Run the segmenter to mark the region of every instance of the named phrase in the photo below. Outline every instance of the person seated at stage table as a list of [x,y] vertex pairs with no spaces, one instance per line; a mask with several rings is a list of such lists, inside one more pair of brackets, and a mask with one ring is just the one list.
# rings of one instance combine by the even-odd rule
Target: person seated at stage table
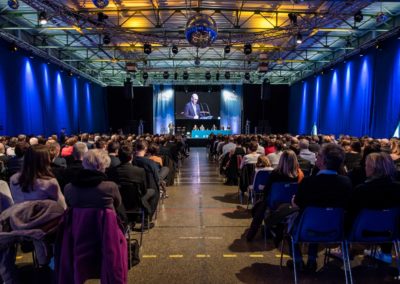
[[206,130],[205,129],[204,125],[202,124],[199,129],[202,131]]
[[193,126],[193,130],[199,130],[198,126],[196,124]]
[[217,128],[215,124],[214,123],[211,129],[212,130],[217,130]]

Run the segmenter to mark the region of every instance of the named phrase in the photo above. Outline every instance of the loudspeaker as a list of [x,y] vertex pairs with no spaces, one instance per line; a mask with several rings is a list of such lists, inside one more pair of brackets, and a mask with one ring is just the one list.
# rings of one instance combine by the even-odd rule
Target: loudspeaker
[[265,79],[261,85],[261,100],[269,100],[271,97],[271,85],[269,81]]
[[131,81],[130,80],[126,80],[124,83],[124,97],[127,99],[134,99],[133,86]]

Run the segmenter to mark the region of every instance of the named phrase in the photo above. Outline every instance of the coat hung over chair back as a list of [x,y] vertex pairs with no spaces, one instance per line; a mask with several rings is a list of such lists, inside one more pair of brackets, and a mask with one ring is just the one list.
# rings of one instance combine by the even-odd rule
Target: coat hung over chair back
[[102,284],[120,284],[127,283],[127,273],[128,269],[127,262],[127,243],[123,232],[119,225],[115,212],[110,209],[84,208],[71,208],[66,213],[60,225],[57,239],[55,261],[56,279],[56,283],[63,284],[72,283],[79,284],[83,283],[88,279],[95,279],[100,278]]

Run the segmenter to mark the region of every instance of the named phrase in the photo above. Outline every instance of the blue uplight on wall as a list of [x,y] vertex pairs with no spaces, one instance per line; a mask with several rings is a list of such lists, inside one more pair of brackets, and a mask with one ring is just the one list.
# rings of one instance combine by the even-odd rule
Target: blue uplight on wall
[[[58,71],[54,65],[47,65],[39,58],[31,59],[19,52],[10,53],[8,45],[0,41],[0,129],[0,133],[6,135],[16,135],[21,133],[50,135],[59,132],[60,128],[66,127],[69,134],[79,132],[79,122],[86,125],[86,121],[90,115],[91,127],[86,131],[100,132],[108,130],[108,121],[103,91],[101,87],[94,84],[90,87],[91,93],[89,97],[90,103],[86,103],[84,80],[80,82]],[[92,105],[96,103],[96,112],[91,108],[86,117],[86,110],[78,107],[82,105]],[[78,113],[84,114],[78,119]],[[13,84],[4,82],[19,82]]]
[[229,126],[233,134],[236,134],[241,132],[240,124],[241,120],[242,100],[242,85],[224,85],[224,87],[221,91],[221,114],[220,125],[225,127],[225,130]]
[[172,85],[164,84],[162,89],[159,85],[153,85],[153,116],[154,114],[153,121],[154,121],[153,128],[153,133],[168,133],[168,124],[171,123],[175,124],[174,113],[174,97],[175,93]]
[[24,127],[28,133],[39,133],[43,130],[42,108],[42,104],[38,90],[36,87],[35,75],[32,68],[31,63],[29,58],[24,58],[24,72],[22,84],[22,93],[24,98],[25,99],[21,100],[22,106],[22,110],[21,114],[23,115],[25,124]]
[[90,128],[91,130],[93,126],[92,115],[92,109],[91,96],[90,85],[89,83],[85,83],[85,95],[86,103],[85,101],[86,109],[86,113],[87,129],[84,131],[90,131]]
[[306,131],[307,108],[307,96],[308,86],[307,82],[304,82],[302,86],[302,92],[301,111],[299,123],[299,133],[306,133],[307,129]]

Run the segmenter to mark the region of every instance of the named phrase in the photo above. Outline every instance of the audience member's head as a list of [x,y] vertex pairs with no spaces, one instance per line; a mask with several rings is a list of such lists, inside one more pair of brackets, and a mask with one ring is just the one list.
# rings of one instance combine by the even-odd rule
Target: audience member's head
[[339,172],[341,169],[342,165],[344,161],[345,153],[342,147],[336,144],[332,143],[324,144],[319,154],[317,157],[317,161],[316,164],[320,170],[325,169]]
[[155,156],[159,154],[159,146],[157,144],[153,143],[151,143],[148,148],[147,153],[152,156]]
[[132,144],[126,143],[119,148],[118,152],[118,156],[122,164],[129,162],[132,160],[133,150]]
[[264,155],[260,155],[257,160],[256,167],[257,168],[261,168],[272,167],[272,166],[268,158]]
[[279,140],[278,139],[275,143],[276,152],[280,152],[284,149],[284,145],[282,141]]
[[103,172],[104,173],[106,169],[110,166],[111,160],[108,154],[105,150],[99,149],[95,149],[93,150],[87,151],[84,155],[82,163],[84,169]]
[[301,139],[299,143],[300,150],[308,150],[309,148],[309,141],[306,139]]
[[136,144],[135,149],[137,153],[142,152],[146,152],[148,148],[148,145],[146,141],[144,140],[139,140],[135,142],[137,143]]
[[0,143],[0,154],[5,154],[5,147],[3,143]]
[[82,142],[78,142],[74,144],[73,149],[72,155],[75,160],[83,160],[84,154],[88,152],[88,149],[86,144]]
[[35,145],[39,144],[39,142],[38,138],[34,137],[31,137],[29,140],[29,144],[31,145]]
[[26,152],[29,147],[29,144],[27,142],[23,141],[24,142],[18,142],[15,146],[15,153],[16,157],[21,158],[25,155]]
[[358,141],[352,141],[350,147],[351,151],[358,153],[361,153],[361,143]]
[[60,143],[54,142],[50,143],[47,143],[47,145],[49,152],[50,156],[50,160],[52,161],[59,156],[61,148],[59,144]]
[[249,145],[249,151],[252,153],[257,151],[258,147],[258,143],[255,141],[251,141]]
[[[30,192],[35,181],[35,180],[39,178],[48,179],[55,176],[51,173],[50,164],[50,157],[48,147],[44,145],[38,144],[27,148],[26,152],[24,156],[24,160],[20,175],[17,183],[21,186],[23,192]],[[28,144],[25,142],[20,142],[17,144],[23,143]]]
[[299,166],[296,154],[291,150],[284,150],[280,158],[279,163],[276,169],[280,174],[288,177],[292,177],[293,178],[298,176],[299,168]]
[[384,152],[379,152],[381,153],[372,153],[367,156],[365,166],[366,176],[369,178],[388,178],[393,179],[395,176],[396,171],[394,163],[390,155]]
[[118,150],[120,147],[120,143],[115,141],[110,141],[107,146],[107,152],[110,154],[117,154]]
[[19,142],[28,142],[26,140],[26,136],[27,135],[22,134],[18,135],[18,139],[17,137],[18,141]]

